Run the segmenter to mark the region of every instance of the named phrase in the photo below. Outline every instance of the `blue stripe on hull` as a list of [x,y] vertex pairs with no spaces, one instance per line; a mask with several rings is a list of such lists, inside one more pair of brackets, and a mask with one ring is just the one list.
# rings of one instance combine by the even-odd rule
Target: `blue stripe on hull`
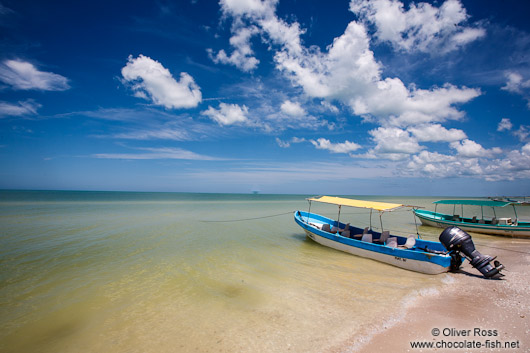
[[[422,247],[426,247],[432,250],[445,251],[445,249],[441,243],[418,239],[416,241],[416,248],[413,250],[389,247],[387,246],[344,237],[340,235],[329,233],[309,224],[310,223],[326,223],[332,226],[345,226],[342,224],[338,225],[337,222],[326,217],[301,211],[295,212],[295,221],[305,230],[308,237],[321,244],[330,247],[356,255],[369,258],[403,268],[420,272],[431,274],[443,273],[448,271],[451,263],[451,257],[447,255],[436,254],[422,251],[417,248]],[[398,239],[398,244],[404,244],[407,238],[398,236],[394,236]],[[351,227],[351,234],[355,234],[354,231],[362,232],[361,228]],[[377,232],[370,232],[377,238],[381,234]]]

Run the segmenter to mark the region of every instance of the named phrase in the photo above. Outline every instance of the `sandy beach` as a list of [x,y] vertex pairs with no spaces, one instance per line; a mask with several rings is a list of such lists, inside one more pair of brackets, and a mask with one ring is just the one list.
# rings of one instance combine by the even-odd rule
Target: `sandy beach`
[[446,274],[445,285],[440,289],[419,292],[416,297],[402,303],[396,303],[396,311],[372,326],[366,328],[362,334],[352,338],[342,346],[333,348],[333,352],[474,352],[530,352],[530,307],[528,271],[530,262],[530,241],[522,239],[507,239],[492,237],[491,241],[482,245],[476,244],[478,250],[485,254],[495,256],[507,267],[502,280],[485,280],[466,260],[460,272]]

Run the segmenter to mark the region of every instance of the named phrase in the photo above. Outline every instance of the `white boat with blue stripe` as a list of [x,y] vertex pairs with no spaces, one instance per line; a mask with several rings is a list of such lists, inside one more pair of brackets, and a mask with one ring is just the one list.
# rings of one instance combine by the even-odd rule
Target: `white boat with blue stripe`
[[340,210],[342,206],[366,208],[377,211],[382,215],[385,212],[389,212],[406,207],[413,208],[413,206],[398,204],[366,201],[327,196],[308,198],[308,202],[321,202],[340,206],[337,220],[313,213],[302,211],[296,211],[294,215],[296,223],[302,227],[309,238],[322,245],[355,255],[375,260],[409,270],[427,274],[439,274],[459,267],[462,262],[462,258],[453,255],[439,242],[418,239],[414,235],[407,237],[393,235],[388,231],[377,232],[368,228],[363,229],[340,222]]

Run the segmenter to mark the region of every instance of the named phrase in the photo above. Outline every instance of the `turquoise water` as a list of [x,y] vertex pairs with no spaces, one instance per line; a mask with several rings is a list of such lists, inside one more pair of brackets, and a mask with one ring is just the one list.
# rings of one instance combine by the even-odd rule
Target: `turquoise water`
[[[0,196],[0,352],[286,352],[319,352],[340,344],[390,312],[405,298],[424,288],[438,288],[447,275],[429,276],[411,272],[339,252],[313,243],[293,221],[292,212],[298,209],[308,210],[304,195],[257,195],[26,191],[1,191]],[[388,228],[411,234],[415,233],[414,219],[410,213],[392,213],[383,219]],[[368,225],[368,213],[353,209],[340,215],[353,224]],[[380,201],[398,201],[428,206],[434,199],[373,197]],[[336,207],[323,205],[311,210],[322,214],[335,215]],[[436,238],[440,230],[420,226],[426,238]],[[373,217],[374,226],[379,225],[379,217]]]

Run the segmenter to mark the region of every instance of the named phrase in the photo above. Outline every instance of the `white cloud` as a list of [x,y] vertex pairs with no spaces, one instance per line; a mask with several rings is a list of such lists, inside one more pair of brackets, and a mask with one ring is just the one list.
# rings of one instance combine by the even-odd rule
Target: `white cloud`
[[413,127],[410,127],[406,130],[413,134],[419,142],[452,142],[462,140],[468,137],[467,136],[464,131],[457,129],[453,128],[449,130],[439,124],[429,124],[425,125],[421,125]]
[[282,103],[282,104],[280,108],[282,112],[290,116],[299,117],[303,116],[307,114],[305,110],[301,107],[300,103],[296,102],[292,102],[288,100],[287,100]]
[[492,157],[496,154],[502,153],[501,149],[497,147],[490,149],[486,149],[482,146],[474,141],[467,139],[459,142],[451,142],[450,147],[456,150],[459,156],[468,158],[487,157]]
[[514,131],[513,130],[513,135],[514,135],[521,141],[525,141],[530,134],[530,128],[529,126],[521,125],[518,130]]
[[524,80],[522,76],[519,73],[515,72],[507,72],[506,75],[507,81],[506,85],[501,88],[510,92],[522,94],[523,93],[523,89],[530,88],[530,80]]
[[[530,126],[525,125],[521,125],[520,124],[519,129],[511,131],[511,134],[517,137],[521,142],[525,141],[530,134]],[[510,119],[506,118],[502,118],[498,125],[497,130],[499,132],[512,130],[513,126]]]
[[530,178],[530,143],[525,145],[519,150],[513,150],[502,155],[502,158],[495,158],[494,153],[486,157],[462,158],[462,155],[446,155],[435,152],[422,151],[417,155],[413,156],[410,161],[397,169],[398,173],[403,176],[423,176],[435,178],[460,177],[468,177],[479,178],[488,181],[498,181],[505,180],[526,179]]
[[140,54],[138,58],[129,57],[126,66],[122,68],[122,75],[125,81],[132,83],[132,88],[136,96],[142,98],[151,100],[154,104],[162,106],[168,109],[175,108],[190,108],[195,107],[202,101],[202,95],[199,87],[191,76],[184,72],[180,74],[180,81],[175,80],[170,71],[157,61]]
[[[327,52],[323,52],[317,47],[306,48],[302,45],[300,37],[304,32],[296,21],[290,25],[277,17],[275,13],[276,1],[234,1],[220,1],[225,16],[232,16],[234,21],[258,28],[263,40],[270,44],[269,48],[274,51],[274,58],[277,68],[296,86],[302,87],[306,95],[332,101],[336,100],[350,107],[355,114],[368,118],[373,117],[384,123],[404,127],[420,123],[442,122],[448,119],[460,119],[465,115],[454,106],[458,104],[465,103],[481,94],[480,90],[465,87],[459,88],[449,84],[429,89],[419,89],[412,85],[407,88],[399,78],[382,78],[382,65],[374,59],[374,54],[370,49],[370,39],[363,25],[354,21],[349,24],[342,35],[334,39],[333,43],[327,47]],[[448,1],[443,13],[459,12],[448,5],[458,3]]]
[[398,169],[398,173],[405,176],[412,176],[417,177],[418,175],[436,178],[461,177],[466,176],[482,176],[484,171],[477,158],[458,158],[455,156],[442,154],[435,152],[422,151],[417,155],[413,156],[411,160],[404,166]]
[[246,72],[254,70],[258,65],[260,61],[253,56],[254,53],[250,45],[250,38],[258,32],[257,27],[253,26],[245,28],[246,27],[236,26],[238,27],[231,30],[235,33],[230,39],[230,43],[234,50],[229,57],[224,50],[220,50],[215,56],[212,49],[208,49],[209,56],[215,63],[230,64],[235,66],[241,70]]
[[206,111],[201,112],[201,114],[209,117],[220,125],[230,125],[240,123],[249,123],[247,116],[248,112],[248,108],[244,105],[242,107],[236,104],[230,104],[220,103],[218,110],[210,106],[208,108]]
[[0,102],[0,118],[8,116],[22,116],[33,115],[37,114],[37,110],[42,106],[40,104],[35,102],[32,100],[27,100],[25,101],[20,101],[16,104],[5,102]]
[[423,147],[419,145],[417,139],[411,136],[407,131],[394,127],[380,127],[376,129],[368,131],[376,145],[373,152],[377,154],[388,154],[387,158],[395,160],[405,157],[400,155],[404,155],[417,153],[423,149]]
[[277,137],[275,140],[279,147],[284,148],[288,148],[290,147],[290,143],[287,141],[283,141],[279,138]]
[[0,64],[0,80],[9,85],[14,89],[21,90],[66,91],[70,88],[67,78],[51,72],[40,71],[31,63],[19,60],[6,60]]
[[139,148],[137,149],[147,151],[147,153],[103,153],[90,155],[94,158],[103,159],[112,159],[135,160],[169,159],[188,160],[221,160],[221,159],[204,155],[196,154],[196,153],[178,148]]
[[467,27],[461,26],[469,17],[459,0],[447,0],[438,8],[424,2],[416,4],[410,3],[408,11],[404,10],[404,6],[401,1],[393,0],[351,0],[350,5],[350,10],[359,16],[362,20],[375,26],[375,36],[379,41],[391,43],[396,50],[417,51],[432,53],[440,52],[445,53],[456,49],[485,36],[485,30],[480,27]]
[[501,132],[502,131],[506,131],[511,130],[513,126],[509,118],[502,118],[498,125],[497,130],[497,131]]
[[293,137],[292,139],[292,143],[301,143],[306,141],[306,139],[304,138]]
[[502,89],[512,93],[519,94],[527,101],[527,105],[530,110],[530,79],[525,80],[522,75],[516,72],[510,72],[512,71],[506,73],[507,82],[505,86],[502,87]]
[[262,17],[274,12],[274,9],[279,0],[220,0],[221,9],[226,16],[228,14],[234,16],[253,16]]
[[333,113],[337,114],[339,111],[339,109],[334,105],[326,101],[321,101],[321,105],[326,109],[332,112]]
[[316,140],[309,140],[317,149],[327,150],[333,153],[349,153],[355,151],[361,147],[360,145],[353,142],[347,141],[340,143],[331,143],[330,140],[324,138],[320,138]]
[[164,128],[160,129],[153,129],[155,130],[146,129],[136,130],[127,132],[119,133],[112,135],[113,138],[122,139],[145,140],[161,139],[164,140],[185,141],[190,139],[189,133],[185,129],[181,128]]
[[276,141],[280,148],[288,148],[290,147],[292,143],[299,143],[306,142],[306,139],[304,138],[293,137],[290,141],[284,141],[278,138],[276,138]]

